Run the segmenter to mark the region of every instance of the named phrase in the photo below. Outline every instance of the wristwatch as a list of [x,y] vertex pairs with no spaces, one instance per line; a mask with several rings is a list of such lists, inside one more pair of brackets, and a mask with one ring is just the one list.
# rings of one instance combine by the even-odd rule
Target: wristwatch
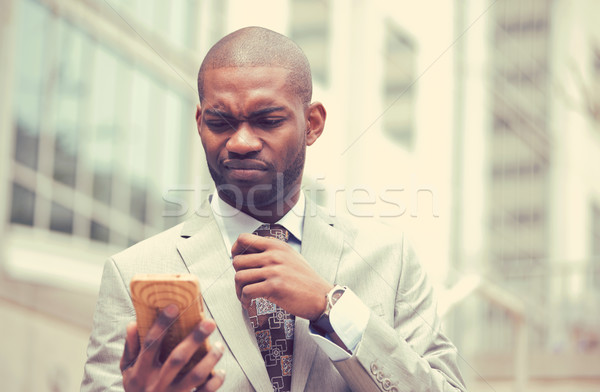
[[336,285],[332,290],[327,293],[326,298],[326,307],[325,311],[321,314],[317,320],[311,323],[311,326],[318,332],[323,335],[327,334],[331,334],[334,330],[330,322],[330,314],[331,310],[335,304],[341,297],[348,288],[345,286]]

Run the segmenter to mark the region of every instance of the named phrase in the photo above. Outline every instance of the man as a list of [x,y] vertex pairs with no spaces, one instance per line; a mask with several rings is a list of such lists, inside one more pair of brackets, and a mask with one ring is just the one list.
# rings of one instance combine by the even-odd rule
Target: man
[[[312,87],[309,64],[299,47],[286,37],[266,29],[253,27],[236,31],[220,40],[208,53],[198,72],[199,103],[196,114],[198,130],[217,192],[187,221],[113,256],[105,265],[82,387],[83,391],[123,390],[132,391],[187,391],[199,385],[198,391],[264,391],[464,391],[453,345],[441,334],[430,287],[423,272],[402,236],[362,221],[359,226],[349,220],[328,216],[300,192],[306,147],[312,145],[323,132],[327,112],[319,102],[311,103]],[[162,336],[179,311],[174,305],[166,308],[145,338],[152,343],[140,348],[128,286],[134,273],[192,273],[199,276],[207,317],[161,364],[157,355]],[[175,377],[205,337],[209,335],[214,349],[182,379]],[[278,337],[285,325],[285,337]]]

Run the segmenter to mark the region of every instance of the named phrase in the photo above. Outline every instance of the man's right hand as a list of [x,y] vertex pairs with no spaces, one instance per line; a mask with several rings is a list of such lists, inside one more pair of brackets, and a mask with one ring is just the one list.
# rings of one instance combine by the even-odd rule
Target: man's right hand
[[213,320],[206,319],[199,323],[196,329],[174,348],[164,363],[159,363],[159,354],[162,341],[169,327],[177,319],[178,311],[176,305],[169,305],[161,312],[145,338],[144,347],[140,347],[136,323],[132,322],[127,326],[126,339],[124,351],[120,364],[123,380],[124,389],[128,392],[167,392],[183,391],[188,392],[196,387],[197,392],[210,392],[215,391],[223,384],[225,375],[223,370],[212,371],[214,367],[223,354],[224,346],[219,342],[215,343],[205,357],[184,376],[176,380],[176,376],[189,360],[202,343],[214,330],[216,326]]

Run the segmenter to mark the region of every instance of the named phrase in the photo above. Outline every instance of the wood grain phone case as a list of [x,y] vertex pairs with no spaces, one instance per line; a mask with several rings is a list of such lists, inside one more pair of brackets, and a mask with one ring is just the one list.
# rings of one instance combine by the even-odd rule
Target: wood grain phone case
[[[159,357],[160,361],[164,362],[173,348],[193,330],[203,318],[203,306],[197,277],[191,274],[136,274],[130,284],[132,300],[136,313],[139,338],[141,348],[148,332],[161,310],[170,304],[175,304],[179,309],[179,315],[175,322],[170,326],[163,341]],[[208,339],[205,339],[201,347],[196,351],[188,364],[182,369],[181,374],[188,372],[210,349]]]

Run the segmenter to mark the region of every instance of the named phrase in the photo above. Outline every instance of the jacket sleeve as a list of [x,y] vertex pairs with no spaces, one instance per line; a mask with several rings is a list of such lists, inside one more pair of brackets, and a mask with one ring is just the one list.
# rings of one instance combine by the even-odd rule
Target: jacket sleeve
[[135,319],[135,312],[126,286],[113,259],[108,259],[105,264],[100,289],[93,321],[93,328],[87,348],[87,356],[81,388],[81,392],[104,391],[123,392],[122,376],[119,366],[124,347],[126,326],[128,322]]
[[432,291],[425,274],[410,248],[403,246],[402,253],[402,268],[396,293],[393,325],[390,325],[372,312],[361,340],[352,357],[346,360],[333,362],[353,391],[392,391],[396,392],[443,391],[466,391],[457,363],[457,350],[449,340],[442,334]]

